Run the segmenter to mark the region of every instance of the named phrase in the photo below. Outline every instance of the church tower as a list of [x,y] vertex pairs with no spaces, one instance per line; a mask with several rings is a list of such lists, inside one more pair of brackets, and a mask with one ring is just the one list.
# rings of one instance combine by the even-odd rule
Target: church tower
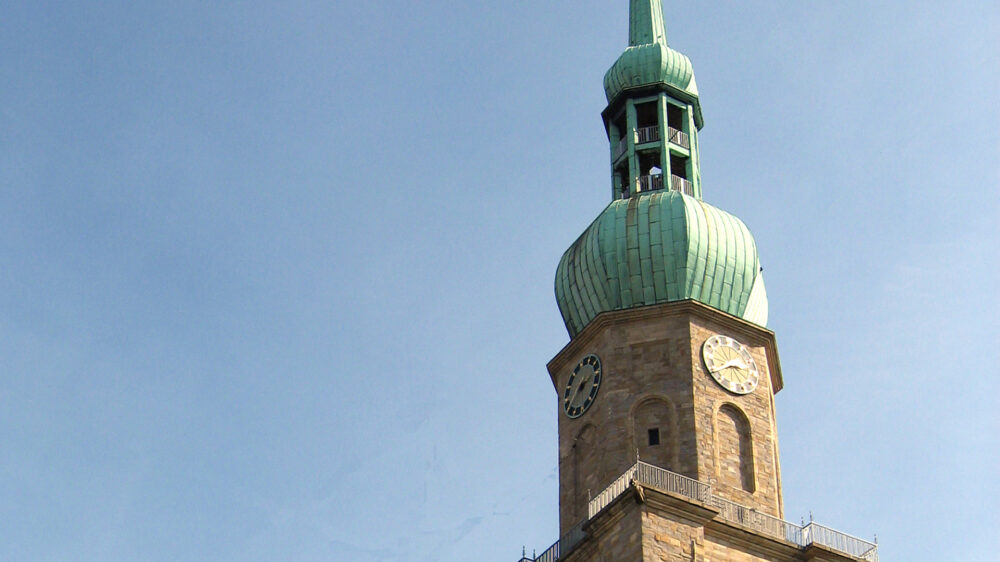
[[799,526],[784,520],[774,397],[783,385],[774,334],[766,328],[768,305],[755,240],[741,219],[703,201],[697,136],[704,123],[691,60],[668,46],[661,0],[630,0],[629,45],[604,76],[607,105],[602,115],[609,141],[611,202],[564,253],[556,271],[555,296],[571,340],[548,364],[558,409],[560,541],[531,561],[674,561],[877,560],[877,545],[813,523]]

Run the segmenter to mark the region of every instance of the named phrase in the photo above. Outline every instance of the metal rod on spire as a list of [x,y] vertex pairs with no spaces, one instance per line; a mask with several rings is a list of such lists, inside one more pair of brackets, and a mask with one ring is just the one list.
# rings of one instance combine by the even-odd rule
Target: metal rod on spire
[[654,43],[667,44],[662,5],[662,0],[630,0],[629,46],[635,46]]

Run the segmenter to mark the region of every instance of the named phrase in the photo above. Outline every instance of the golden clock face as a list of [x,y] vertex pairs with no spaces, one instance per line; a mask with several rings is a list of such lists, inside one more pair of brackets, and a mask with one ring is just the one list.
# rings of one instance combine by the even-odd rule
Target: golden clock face
[[600,360],[596,355],[592,354],[583,358],[570,376],[563,394],[564,409],[568,417],[577,418],[581,416],[589,409],[596,397],[602,380],[602,373]]
[[759,372],[756,364],[750,354],[748,348],[733,338],[720,335],[714,335],[706,340],[703,346],[703,356],[706,368],[717,383],[727,390],[735,394],[749,394],[756,388],[759,380]]

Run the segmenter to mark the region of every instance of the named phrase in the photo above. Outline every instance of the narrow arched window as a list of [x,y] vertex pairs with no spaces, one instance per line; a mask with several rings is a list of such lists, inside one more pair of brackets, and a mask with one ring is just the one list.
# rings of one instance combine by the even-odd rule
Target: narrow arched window
[[716,444],[717,464],[720,482],[729,486],[746,491],[751,493],[755,491],[755,481],[751,431],[749,422],[745,414],[732,404],[725,404],[719,410],[716,418]]

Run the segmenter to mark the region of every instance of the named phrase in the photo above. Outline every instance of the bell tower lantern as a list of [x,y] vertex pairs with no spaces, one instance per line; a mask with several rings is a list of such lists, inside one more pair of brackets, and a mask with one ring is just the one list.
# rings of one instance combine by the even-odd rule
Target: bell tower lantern
[[626,199],[637,194],[666,189],[677,191],[700,198],[701,192],[697,140],[697,132],[702,126],[701,108],[691,63],[688,57],[668,47],[660,0],[630,0],[629,46],[605,75],[604,82],[608,105],[602,114],[610,143],[613,197]]

